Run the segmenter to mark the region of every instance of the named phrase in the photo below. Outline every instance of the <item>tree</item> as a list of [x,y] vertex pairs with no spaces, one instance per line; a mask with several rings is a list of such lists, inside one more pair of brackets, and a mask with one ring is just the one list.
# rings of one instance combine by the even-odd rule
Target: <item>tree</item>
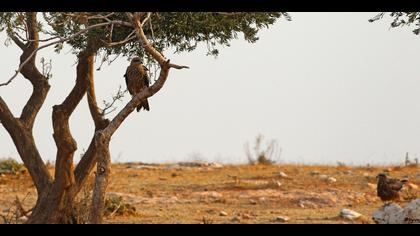
[[[417,35],[420,33],[420,13],[418,12],[392,12],[388,14],[392,19],[390,26],[393,28],[401,27],[406,26],[410,26],[414,25],[413,33]],[[370,19],[369,22],[374,22],[379,20],[383,18],[386,14],[383,12],[379,14]]]
[[[9,39],[22,50],[19,68],[13,76],[0,85],[5,87],[21,75],[32,84],[33,92],[19,116],[12,114],[6,101],[0,96],[0,122],[10,135],[24,164],[34,182],[38,195],[36,204],[27,223],[75,223],[72,210],[75,198],[96,166],[96,173],[90,221],[94,223],[102,223],[102,218],[105,194],[111,172],[109,145],[111,137],[124,121],[143,100],[154,95],[163,87],[171,69],[183,69],[188,67],[171,63],[163,54],[167,49],[173,49],[177,52],[188,52],[194,50],[199,43],[206,43],[208,47],[208,55],[218,56],[218,46],[229,46],[230,41],[237,38],[241,32],[247,41],[252,43],[258,40],[257,34],[260,29],[272,25],[281,15],[289,19],[287,13],[158,13],[72,12],[43,13],[40,21],[39,14],[34,12],[18,13],[0,13],[1,31],[7,33]],[[32,130],[38,113],[48,95],[50,74],[39,71],[36,65],[36,56],[38,51],[53,45],[58,54],[65,42],[71,46],[73,54],[77,56],[76,83],[63,102],[53,107],[52,118],[54,140],[57,148],[54,177],[50,174],[35,143]],[[149,87],[136,95],[112,118],[108,120],[106,111],[113,103],[101,109],[96,102],[94,79],[94,57],[102,57],[102,62],[112,62],[110,55],[129,57],[140,56],[148,66],[154,66],[158,68],[157,80]],[[77,143],[72,136],[69,126],[69,119],[86,93],[92,120],[95,126],[90,144],[79,163],[74,167],[73,160],[74,154],[77,149]],[[41,39],[39,35],[44,35],[49,38]]]

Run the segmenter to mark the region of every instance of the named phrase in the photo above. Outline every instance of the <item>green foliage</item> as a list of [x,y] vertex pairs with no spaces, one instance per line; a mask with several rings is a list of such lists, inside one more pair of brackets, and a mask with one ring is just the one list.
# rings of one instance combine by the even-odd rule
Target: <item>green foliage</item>
[[[252,43],[258,40],[257,34],[260,29],[273,24],[282,15],[290,19],[286,13],[240,13],[231,15],[229,14],[190,12],[160,12],[158,13],[153,13],[148,24],[146,24],[144,29],[145,33],[159,50],[163,51],[169,48],[173,48],[176,52],[191,51],[195,49],[198,43],[203,42],[208,44],[209,48],[208,53],[211,55],[218,55],[217,45],[229,46],[229,42],[233,39],[237,39],[239,32],[243,34],[245,40]],[[44,13],[44,17],[54,25],[54,31],[60,36],[65,37],[78,31],[89,25],[105,22],[103,19],[93,20],[87,20],[88,16],[84,13],[74,13],[70,16],[60,13],[52,13],[48,14]],[[98,42],[108,41],[111,36],[109,28],[102,28],[93,30],[69,42],[76,51],[84,49],[89,39],[93,39]],[[123,54],[124,56],[143,55],[142,49],[134,39],[128,43],[111,48],[103,47],[108,55],[113,54]],[[131,27],[114,25],[112,32],[112,41],[120,41],[126,38],[132,31]],[[111,20],[129,21],[124,13],[116,13],[108,17]],[[110,14],[105,12],[91,13],[105,15]]]
[[12,159],[2,159],[4,160],[0,160],[0,174],[19,174],[26,171],[26,170],[23,164],[18,163],[18,162]]
[[[415,29],[414,27],[413,33],[417,35],[420,33],[420,13],[418,12],[393,12],[389,13],[389,15],[393,20],[390,25],[393,28],[406,26],[410,26],[414,25]],[[369,22],[373,22],[382,19],[385,15],[385,13],[380,13],[374,17],[369,20]]]
[[[290,16],[286,13],[276,12],[252,13],[218,13],[196,12],[157,12],[152,14],[149,21],[144,27],[145,34],[159,51],[164,52],[171,48],[175,53],[184,52],[189,52],[196,49],[199,43],[207,44],[207,55],[217,56],[221,46],[230,46],[230,42],[242,35],[246,41],[253,43],[258,40],[257,34],[261,28],[266,28],[275,23],[277,19],[283,16],[286,20],[290,20]],[[83,50],[89,45],[98,48],[102,57],[109,61],[110,55],[119,55],[127,57],[138,56],[143,57],[148,61],[147,57],[136,39],[131,40],[123,44],[110,47],[107,42],[117,42],[125,39],[134,31],[131,27],[120,25],[108,26],[93,29],[67,42],[72,48],[73,53],[78,53]],[[112,13],[102,12],[45,12],[38,15],[40,30],[46,35],[58,37],[67,37],[87,27],[110,20],[116,20],[130,22],[125,13],[121,12]],[[8,29],[8,32],[12,31],[24,34],[23,30],[25,17],[24,13],[0,13],[0,30]],[[57,44],[55,51],[60,52],[63,46]],[[96,17],[100,15],[108,18]]]
[[117,215],[132,215],[136,213],[136,208],[132,205],[128,203],[125,202],[121,196],[120,196],[114,195],[116,196],[111,196],[105,200],[105,215],[108,216],[116,214]]

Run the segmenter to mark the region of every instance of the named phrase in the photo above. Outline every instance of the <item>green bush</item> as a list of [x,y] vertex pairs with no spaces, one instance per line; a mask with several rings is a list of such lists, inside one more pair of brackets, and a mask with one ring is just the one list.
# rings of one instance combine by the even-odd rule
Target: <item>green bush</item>
[[111,196],[106,199],[105,204],[105,215],[108,216],[113,215],[115,214],[120,216],[123,215],[134,215],[136,212],[136,208],[132,205],[128,203],[124,202],[123,198],[120,196]]
[[0,174],[18,174],[22,173],[26,171],[26,169],[23,164],[18,163],[17,161],[10,158],[8,159],[1,159],[0,162]]

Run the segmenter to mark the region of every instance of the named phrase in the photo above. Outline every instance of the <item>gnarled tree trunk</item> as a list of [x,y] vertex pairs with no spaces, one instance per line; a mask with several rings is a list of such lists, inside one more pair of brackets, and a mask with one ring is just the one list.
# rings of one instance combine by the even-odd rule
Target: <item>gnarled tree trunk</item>
[[[33,85],[33,92],[24,108],[20,117],[15,117],[0,94],[0,121],[10,135],[18,151],[34,182],[38,195],[36,204],[29,218],[27,223],[78,223],[73,214],[73,205],[76,197],[97,163],[97,170],[90,219],[91,223],[102,223],[106,191],[109,181],[111,169],[111,161],[109,147],[110,139],[123,122],[143,100],[157,93],[164,85],[168,76],[170,68],[182,69],[187,67],[172,64],[149,43],[142,29],[143,25],[140,20],[142,14],[135,14],[127,13],[138,39],[142,44],[146,52],[158,62],[161,68],[158,80],[154,84],[133,97],[129,103],[110,121],[104,118],[97,106],[93,80],[94,64],[94,57],[100,45],[94,40],[88,41],[86,49],[78,55],[76,83],[70,93],[61,104],[53,107],[53,135],[57,150],[54,179],[50,174],[37,149],[32,132],[35,119],[44,102],[49,90],[48,78],[38,71],[35,64],[36,53],[39,48],[39,39],[36,12],[25,13],[28,39],[26,44],[12,34],[8,36],[23,50],[21,58],[21,73]],[[88,148],[81,160],[76,167],[72,166],[74,154],[77,149],[77,144],[72,136],[69,125],[69,120],[75,109],[86,94],[91,115],[95,125],[94,135]]]

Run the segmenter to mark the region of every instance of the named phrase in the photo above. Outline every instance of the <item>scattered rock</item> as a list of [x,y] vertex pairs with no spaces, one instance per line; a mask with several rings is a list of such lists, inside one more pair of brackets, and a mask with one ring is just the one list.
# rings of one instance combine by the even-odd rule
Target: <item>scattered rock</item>
[[353,220],[351,221],[356,220],[360,218],[363,215],[355,211],[344,208],[340,211],[340,217],[341,217],[348,220]]
[[328,179],[327,177],[327,182],[330,183],[336,183],[337,181],[338,180],[333,177],[329,177]]
[[387,168],[382,171],[384,172],[388,172],[389,173],[393,171],[393,168]]
[[282,185],[282,183],[278,181],[273,180],[275,181],[273,181],[274,186],[279,187],[283,186]]
[[230,220],[233,222],[240,222],[240,220],[241,220],[239,216],[235,216]]
[[420,199],[416,199],[418,200],[411,201],[409,204],[408,203],[404,209],[403,216],[404,214],[404,223],[411,224],[420,224]]
[[253,200],[254,199],[250,199],[249,202],[249,203],[253,205],[257,205],[257,201]]
[[283,172],[279,172],[277,176],[283,178],[288,178],[288,175],[287,174]]
[[367,187],[373,190],[376,190],[377,189],[377,185],[376,184],[368,183],[367,182]]
[[178,166],[185,167],[206,167],[219,168],[223,168],[223,165],[218,163],[199,162],[182,162],[178,163]]
[[398,205],[394,203],[391,204],[380,208],[378,210],[373,213],[372,218],[377,224],[403,224],[404,222],[404,218],[403,214],[404,210]]
[[291,219],[289,217],[285,216],[277,216],[275,219],[276,222],[281,222],[282,223],[287,222]]
[[363,177],[368,178],[370,178],[370,174],[366,172],[364,174],[363,172]]
[[417,185],[412,183],[408,183],[407,186],[409,189],[418,190],[418,186]]
[[223,216],[223,217],[228,215],[229,214],[224,211],[220,211],[219,216]]
[[174,177],[180,176],[176,173],[172,173],[171,176],[171,177],[175,178]]
[[264,197],[261,197],[257,200],[261,203],[263,203],[267,201],[268,200]]
[[223,168],[224,166],[222,164],[218,163],[212,163],[209,165],[213,168]]
[[319,175],[319,178],[322,180],[326,180],[330,177],[327,175],[326,175],[322,174],[324,175]]
[[298,205],[302,208],[318,208],[318,205],[310,201],[306,200],[299,200]]
[[24,216],[23,216],[19,218],[18,221],[18,222],[22,223],[26,223],[28,219],[28,217]]
[[246,219],[247,220],[252,218],[251,215],[245,213],[245,214],[242,215],[242,219]]

